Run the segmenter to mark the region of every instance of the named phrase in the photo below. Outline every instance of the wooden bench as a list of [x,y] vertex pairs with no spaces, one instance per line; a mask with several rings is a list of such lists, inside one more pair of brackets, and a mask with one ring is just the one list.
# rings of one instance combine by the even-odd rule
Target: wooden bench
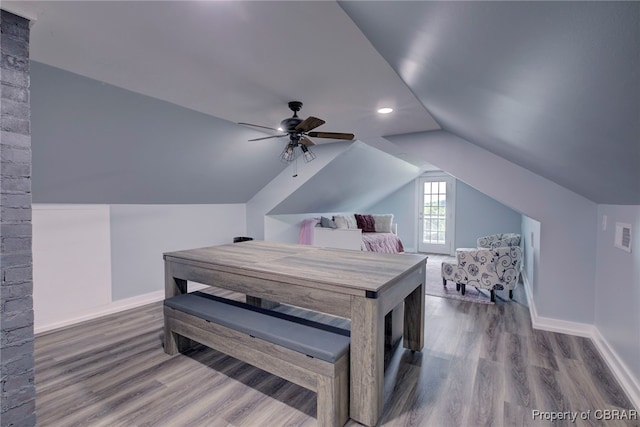
[[317,417],[319,426],[343,426],[348,419],[349,403],[349,331],[300,318],[199,292],[193,292],[166,299],[164,303],[164,318],[165,352],[171,355],[184,351],[190,346],[190,340],[196,341],[317,393]]

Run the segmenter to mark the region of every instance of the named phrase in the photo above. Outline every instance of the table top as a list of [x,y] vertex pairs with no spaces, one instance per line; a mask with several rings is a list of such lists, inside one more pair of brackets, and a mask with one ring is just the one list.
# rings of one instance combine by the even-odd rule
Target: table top
[[324,285],[356,291],[379,293],[412,270],[426,263],[427,257],[419,254],[388,254],[318,247],[305,245],[252,240],[244,242],[164,253],[165,260],[195,265],[205,268],[299,284],[304,284],[320,288]]

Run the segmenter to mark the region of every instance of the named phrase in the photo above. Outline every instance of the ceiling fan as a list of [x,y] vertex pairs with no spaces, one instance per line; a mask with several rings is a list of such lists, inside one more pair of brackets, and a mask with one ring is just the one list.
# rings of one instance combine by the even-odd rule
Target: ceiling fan
[[303,157],[306,163],[313,160],[316,156],[307,148],[315,144],[311,138],[324,138],[344,140],[354,140],[354,134],[350,133],[322,132],[310,132],[325,123],[324,120],[311,116],[303,120],[296,115],[303,105],[300,101],[289,101],[288,106],[293,112],[293,116],[285,119],[281,121],[281,128],[277,129],[264,126],[241,122],[238,124],[261,128],[284,133],[260,138],[251,139],[248,141],[254,141],[289,136],[289,142],[280,156],[282,161],[287,162],[292,162],[295,158],[295,148],[299,146],[303,153]]

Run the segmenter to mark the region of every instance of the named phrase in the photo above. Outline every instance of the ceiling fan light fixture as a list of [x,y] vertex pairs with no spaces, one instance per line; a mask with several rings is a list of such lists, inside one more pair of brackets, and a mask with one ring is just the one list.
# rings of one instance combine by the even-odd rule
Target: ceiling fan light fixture
[[389,107],[383,107],[381,108],[380,108],[376,111],[380,114],[390,114],[392,111],[393,113],[393,108]]
[[288,144],[285,148],[281,154],[280,158],[284,163],[288,163],[292,162],[295,158],[295,154],[294,150],[296,145]]
[[306,145],[301,144],[300,147],[303,153],[303,158],[306,164],[312,161],[316,158],[316,155],[312,152],[310,151]]

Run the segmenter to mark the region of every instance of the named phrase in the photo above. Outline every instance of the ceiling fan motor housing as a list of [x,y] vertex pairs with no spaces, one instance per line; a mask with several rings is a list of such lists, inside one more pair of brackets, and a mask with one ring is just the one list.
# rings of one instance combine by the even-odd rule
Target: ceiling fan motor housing
[[292,118],[288,118],[281,121],[281,126],[284,131],[289,132],[294,132],[296,127],[300,124],[303,120],[297,117],[290,117]]
[[290,118],[285,119],[281,121],[281,126],[283,130],[290,133],[295,131],[295,129],[303,120],[298,117],[297,113],[302,107],[303,103],[299,101],[290,101],[288,104],[289,108],[293,111],[294,115]]
[[314,137],[334,139],[350,140],[354,140],[354,135],[347,133],[325,132],[310,132],[311,130],[323,125],[325,121],[316,117],[310,116],[304,120],[298,117],[297,112],[300,111],[303,104],[299,101],[289,101],[288,106],[293,112],[293,116],[285,119],[281,121],[279,129],[247,123],[238,123],[244,125],[253,126],[274,131],[286,132],[285,134],[275,135],[259,138],[251,139],[248,141],[255,141],[259,140],[289,136],[290,140],[289,145],[295,147],[300,144],[307,146],[315,145],[309,137]]

